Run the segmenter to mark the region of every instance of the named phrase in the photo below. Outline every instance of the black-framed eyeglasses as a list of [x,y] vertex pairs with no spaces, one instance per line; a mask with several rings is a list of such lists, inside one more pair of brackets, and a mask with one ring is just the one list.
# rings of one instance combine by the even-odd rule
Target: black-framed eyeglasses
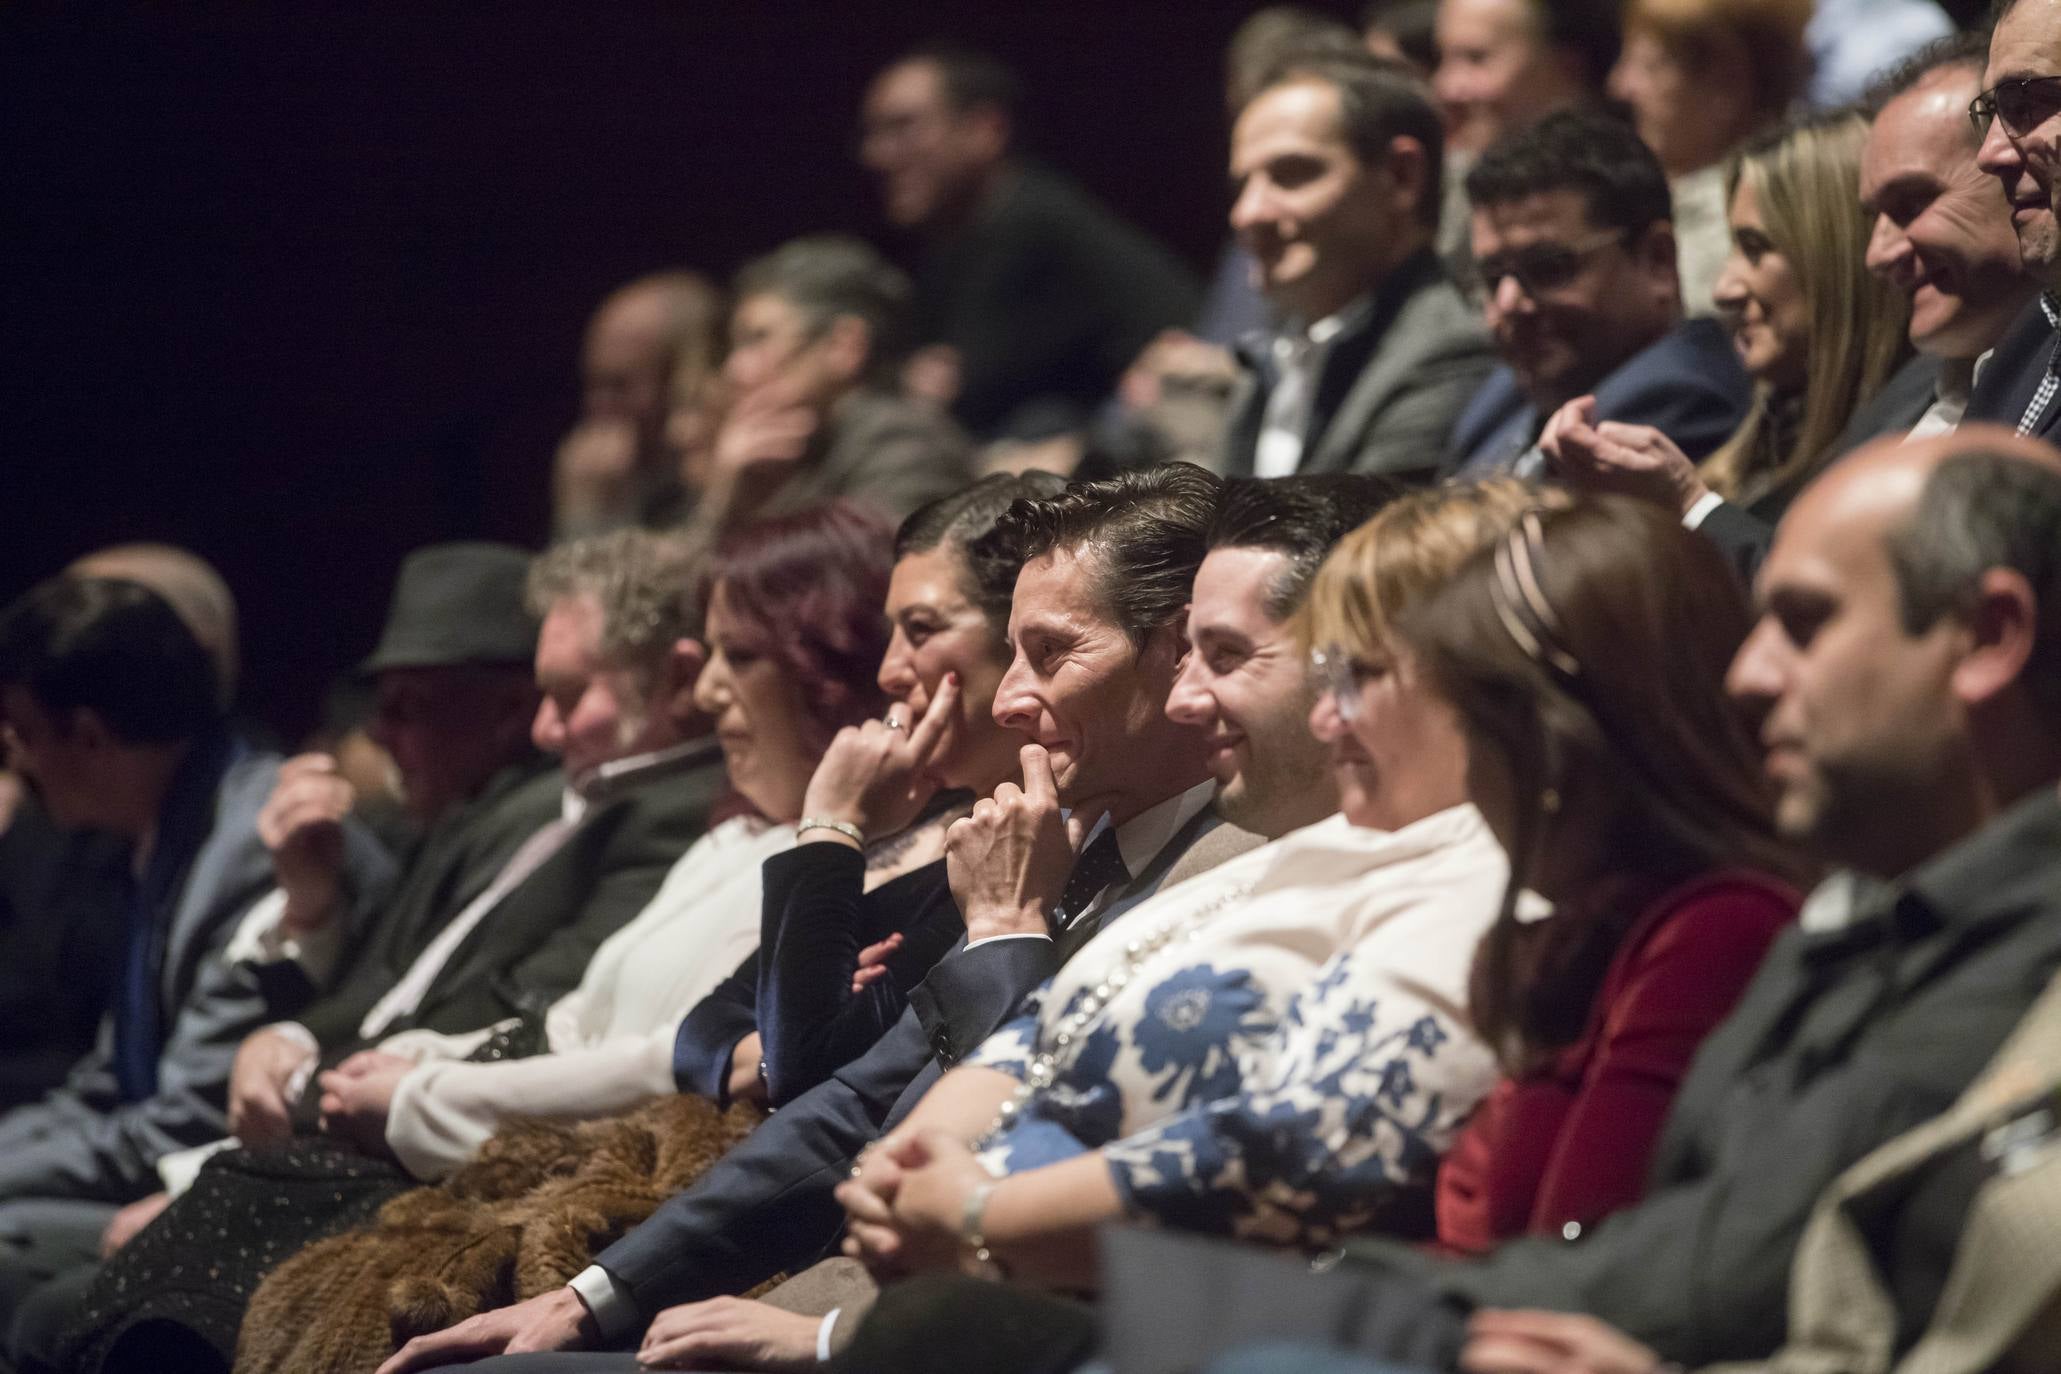
[[1968,115],[1978,137],[1986,139],[1992,122],[2001,121],[2006,135],[2014,139],[2021,138],[2048,118],[2061,111],[2061,74],[2007,80],[1979,94],[1969,104]]
[[1540,243],[1478,259],[1472,269],[1476,285],[1483,296],[1493,295],[1505,278],[1514,278],[1527,295],[1534,296],[1564,288],[1575,280],[1587,259],[1597,252],[1627,238],[1626,230],[1607,230],[1574,244]]

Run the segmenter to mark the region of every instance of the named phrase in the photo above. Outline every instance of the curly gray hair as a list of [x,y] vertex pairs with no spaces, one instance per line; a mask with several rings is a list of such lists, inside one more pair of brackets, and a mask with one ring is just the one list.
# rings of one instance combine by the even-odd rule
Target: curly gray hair
[[590,597],[600,609],[602,621],[600,652],[607,661],[642,676],[660,666],[674,643],[681,638],[699,638],[703,631],[703,608],[696,590],[700,554],[682,540],[636,529],[626,529],[561,544],[538,557],[530,569],[526,592],[531,611],[542,618],[556,602],[575,597]]

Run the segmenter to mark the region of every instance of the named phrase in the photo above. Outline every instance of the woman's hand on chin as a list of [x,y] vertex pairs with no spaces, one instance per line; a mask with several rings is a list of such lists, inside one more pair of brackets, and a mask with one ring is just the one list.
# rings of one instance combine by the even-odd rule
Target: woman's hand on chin
[[841,728],[816,769],[805,794],[803,810],[806,817],[839,821],[856,826],[869,841],[896,833],[911,824],[938,789],[929,769],[939,756],[959,701],[958,675],[946,674],[919,721],[909,721],[909,707],[900,703],[890,706],[885,719]]

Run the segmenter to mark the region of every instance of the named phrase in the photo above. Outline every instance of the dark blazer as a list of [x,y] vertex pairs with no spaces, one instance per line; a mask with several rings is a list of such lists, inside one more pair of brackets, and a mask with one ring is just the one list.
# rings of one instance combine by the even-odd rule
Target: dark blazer
[[[2003,336],[1973,389],[1963,422],[1985,421],[2016,429],[2056,361],[2057,333],[2046,312],[2044,297],[2030,301]],[[2061,393],[2051,399],[2029,432],[2035,437],[2052,440],[2061,439]]]
[[[1494,366],[1494,354],[1478,316],[1430,249],[1402,265],[1377,291],[1369,315],[1333,339],[1323,359],[1299,473],[1349,472],[1428,476],[1440,465],[1451,425]],[[1245,348],[1248,371],[1230,397],[1223,466],[1228,475],[1251,476],[1268,395],[1275,380],[1271,355],[1261,346]]]
[[[1710,318],[1688,319],[1619,365],[1594,387],[1598,419],[1653,426],[1665,434],[1693,460],[1699,461],[1721,446],[1743,423],[1752,405],[1752,386],[1724,329]],[[1519,458],[1532,448],[1547,419],[1521,392],[1515,373],[1505,365],[1493,373],[1466,407],[1451,433],[1445,474],[1473,480],[1514,471]]]
[[[1839,436],[1829,445],[1819,473],[1855,450],[1883,436],[1910,430],[1934,403],[1942,364],[1937,358],[1915,353],[1871,396],[1862,401]],[[1770,549],[1776,527],[1802,488],[1790,487],[1742,507],[1729,502],[1713,507],[1698,530],[1722,548],[1749,586]]]
[[[565,844],[502,899],[451,954],[418,1007],[389,1028],[389,1033],[415,1027],[456,1034],[542,1008],[577,985],[597,946],[644,908],[677,858],[701,835],[725,783],[720,755],[712,739],[704,749],[625,781],[622,790],[595,802]],[[368,947],[331,994],[299,1018],[319,1039],[329,1059],[357,1044],[360,1022],[440,929],[486,887],[517,848],[558,810],[563,776],[555,769],[514,786],[471,815],[422,874],[411,873],[406,903],[397,903]]]
[[1054,941],[1004,940],[954,948],[915,991],[909,1009],[870,1051],[776,1113],[697,1181],[598,1257],[597,1263],[631,1296],[645,1321],[666,1306],[746,1289],[784,1269],[798,1268],[819,1257],[841,1231],[843,1215],[831,1192],[848,1175],[860,1150],[900,1120],[966,1047],[976,1044],[1001,1025],[1031,989],[1096,930],[1121,917],[1160,888],[1185,852],[1220,824],[1213,807],[1206,807],[1185,825],[1142,872],[1116,892],[1098,915],[1085,918]]
[[[1516,1240],[1478,1263],[1438,1264],[1386,1243],[1360,1252],[1369,1263],[1415,1270],[1440,1289],[1471,1303],[1592,1313],[1683,1364],[1765,1357],[1784,1337],[1792,1254],[1817,1199],[1841,1172],[1878,1146],[1949,1108],[2011,1032],[2061,965],[2061,797],[2045,784],[2001,816],[1863,905],[1843,931],[1793,931],[1779,939],[1736,1012],[1708,1041],[1683,1085],[1659,1145],[1646,1200],[1587,1230],[1575,1246],[1557,1238]],[[1368,1302],[1381,1302],[1379,1275],[1369,1277]]]
[[[231,1062],[243,1038],[276,1016],[259,982],[221,957],[246,912],[273,886],[271,855],[257,836],[256,817],[275,785],[280,759],[225,741],[195,748],[175,780],[159,825],[161,847],[186,843],[177,875],[156,916],[162,934],[157,967],[160,1047],[156,1089],[141,1101],[124,1101],[114,1074],[114,1016],[103,1017],[97,1045],[49,1097],[0,1118],[0,1198],[58,1197],[123,1203],[156,1190],[158,1157],[226,1135],[226,1089]],[[366,902],[378,898],[392,878],[392,863],[354,822],[344,831],[347,887]]]

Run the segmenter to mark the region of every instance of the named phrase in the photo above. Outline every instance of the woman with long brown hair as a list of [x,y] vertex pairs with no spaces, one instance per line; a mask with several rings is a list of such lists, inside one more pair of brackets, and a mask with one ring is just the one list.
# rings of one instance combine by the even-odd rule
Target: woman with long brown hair
[[1437,1208],[1441,1243],[1470,1252],[1524,1231],[1569,1234],[1638,1197],[1661,1122],[1700,1042],[1729,1012],[1798,902],[1799,861],[1775,836],[1755,746],[1722,691],[1726,669],[1750,622],[1724,556],[1656,508],[1609,496],[1532,514],[1402,620],[1401,636],[1439,693],[1454,704],[1467,732],[1469,793],[1510,856],[1512,874],[1502,913],[1479,948],[1469,994],[1475,1028],[1499,1055],[1506,1072],[1442,1165]]

